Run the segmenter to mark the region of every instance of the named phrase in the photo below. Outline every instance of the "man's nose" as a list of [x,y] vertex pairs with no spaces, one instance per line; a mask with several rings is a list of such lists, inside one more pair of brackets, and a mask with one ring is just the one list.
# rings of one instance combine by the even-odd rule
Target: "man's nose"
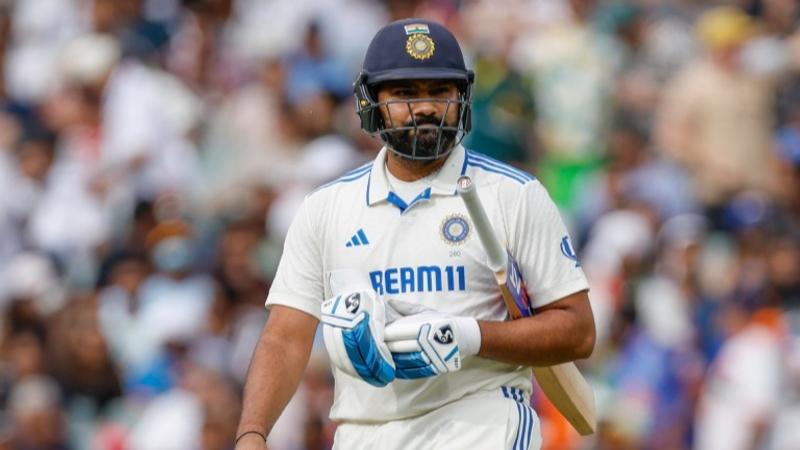
[[430,116],[437,117],[437,108],[434,101],[428,99],[415,101],[410,103],[410,107],[412,115],[412,117],[418,118],[419,117]]

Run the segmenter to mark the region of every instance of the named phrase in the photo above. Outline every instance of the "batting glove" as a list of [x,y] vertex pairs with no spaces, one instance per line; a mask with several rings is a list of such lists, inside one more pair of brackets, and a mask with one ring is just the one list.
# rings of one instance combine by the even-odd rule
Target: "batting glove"
[[390,308],[405,316],[389,324],[385,331],[385,339],[395,364],[397,378],[406,379],[425,378],[459,370],[463,358],[476,354],[480,350],[481,336],[477,320],[471,317],[455,316],[440,312],[415,304],[390,300]]
[[338,295],[323,302],[321,314],[324,342],[333,365],[351,376],[357,377],[376,387],[384,387],[395,379],[395,367],[388,347],[384,342],[384,329],[386,321],[385,304],[370,290],[360,290]]

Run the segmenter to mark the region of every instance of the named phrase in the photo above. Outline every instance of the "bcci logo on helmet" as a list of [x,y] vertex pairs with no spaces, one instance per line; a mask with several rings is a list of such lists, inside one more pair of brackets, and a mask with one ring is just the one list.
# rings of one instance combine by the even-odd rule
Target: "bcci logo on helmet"
[[350,295],[345,299],[345,308],[349,313],[354,314],[359,310],[360,304],[360,293],[354,293]]
[[412,57],[418,60],[425,60],[433,56],[435,49],[435,43],[431,38],[423,34],[415,34],[408,37],[406,44],[406,52]]
[[454,340],[454,334],[452,329],[448,324],[439,328],[434,334],[434,340],[441,344],[446,345],[452,343]]

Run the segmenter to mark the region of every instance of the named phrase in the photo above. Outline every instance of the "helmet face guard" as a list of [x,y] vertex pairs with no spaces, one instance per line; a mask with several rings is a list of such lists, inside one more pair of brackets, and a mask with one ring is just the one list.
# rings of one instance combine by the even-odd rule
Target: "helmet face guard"
[[[363,71],[358,77],[354,85],[354,90],[356,101],[356,110],[361,122],[361,128],[366,132],[382,140],[390,151],[403,158],[421,161],[435,160],[447,155],[460,143],[471,128],[471,105],[473,73],[466,70],[460,79],[444,79],[458,84],[458,99],[450,100],[427,98],[418,98],[406,100],[393,100],[378,102],[375,93],[381,82],[375,82],[368,85],[369,76]],[[412,109],[414,103],[434,103],[445,105],[442,117],[436,120],[415,116]],[[389,113],[389,106],[405,104],[411,123],[395,123]],[[458,111],[456,124],[447,124],[447,117],[454,108]],[[406,80],[426,79],[409,74],[408,78],[398,78]]]
[[[461,141],[471,128],[471,104],[474,73],[466,68],[465,61],[459,45],[454,35],[442,25],[428,19],[412,18],[390,23],[377,32],[366,51],[362,70],[355,81],[354,86],[357,113],[364,131],[382,140],[392,152],[404,158],[414,160],[433,160],[447,155]],[[439,80],[456,83],[459,93],[457,99],[416,98],[378,102],[377,92],[383,83],[395,81],[413,82],[418,80]],[[414,105],[422,102],[435,104],[445,114],[434,119],[430,116],[413,114]],[[389,112],[390,106],[395,112],[404,105],[408,110],[409,123],[395,123]],[[457,108],[457,123],[447,123],[448,112],[451,117]]]

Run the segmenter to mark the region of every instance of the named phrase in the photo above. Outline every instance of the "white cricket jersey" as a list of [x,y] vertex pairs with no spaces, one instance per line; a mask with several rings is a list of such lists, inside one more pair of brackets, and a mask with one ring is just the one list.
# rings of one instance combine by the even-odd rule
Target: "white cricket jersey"
[[[426,188],[408,204],[390,190],[385,167],[386,148],[382,149],[374,161],[350,172],[318,189],[306,197],[288,232],[282,258],[265,304],[289,306],[319,317],[322,300],[332,295],[326,281],[331,271],[354,269],[366,275],[379,296],[417,303],[450,314],[472,316],[480,320],[506,320],[507,312],[493,274],[486,265],[486,257],[462,201],[456,192],[456,181],[463,174],[472,178],[495,231],[518,262],[534,307],[540,307],[589,287],[569,241],[568,234],[557,209],[542,185],[530,175],[476,152],[458,146]],[[343,421],[380,422],[419,415],[476,392],[512,387],[531,392],[530,369],[473,356],[465,359],[461,370],[439,376],[415,380],[397,380],[381,389],[334,369],[335,397],[330,418]]]

